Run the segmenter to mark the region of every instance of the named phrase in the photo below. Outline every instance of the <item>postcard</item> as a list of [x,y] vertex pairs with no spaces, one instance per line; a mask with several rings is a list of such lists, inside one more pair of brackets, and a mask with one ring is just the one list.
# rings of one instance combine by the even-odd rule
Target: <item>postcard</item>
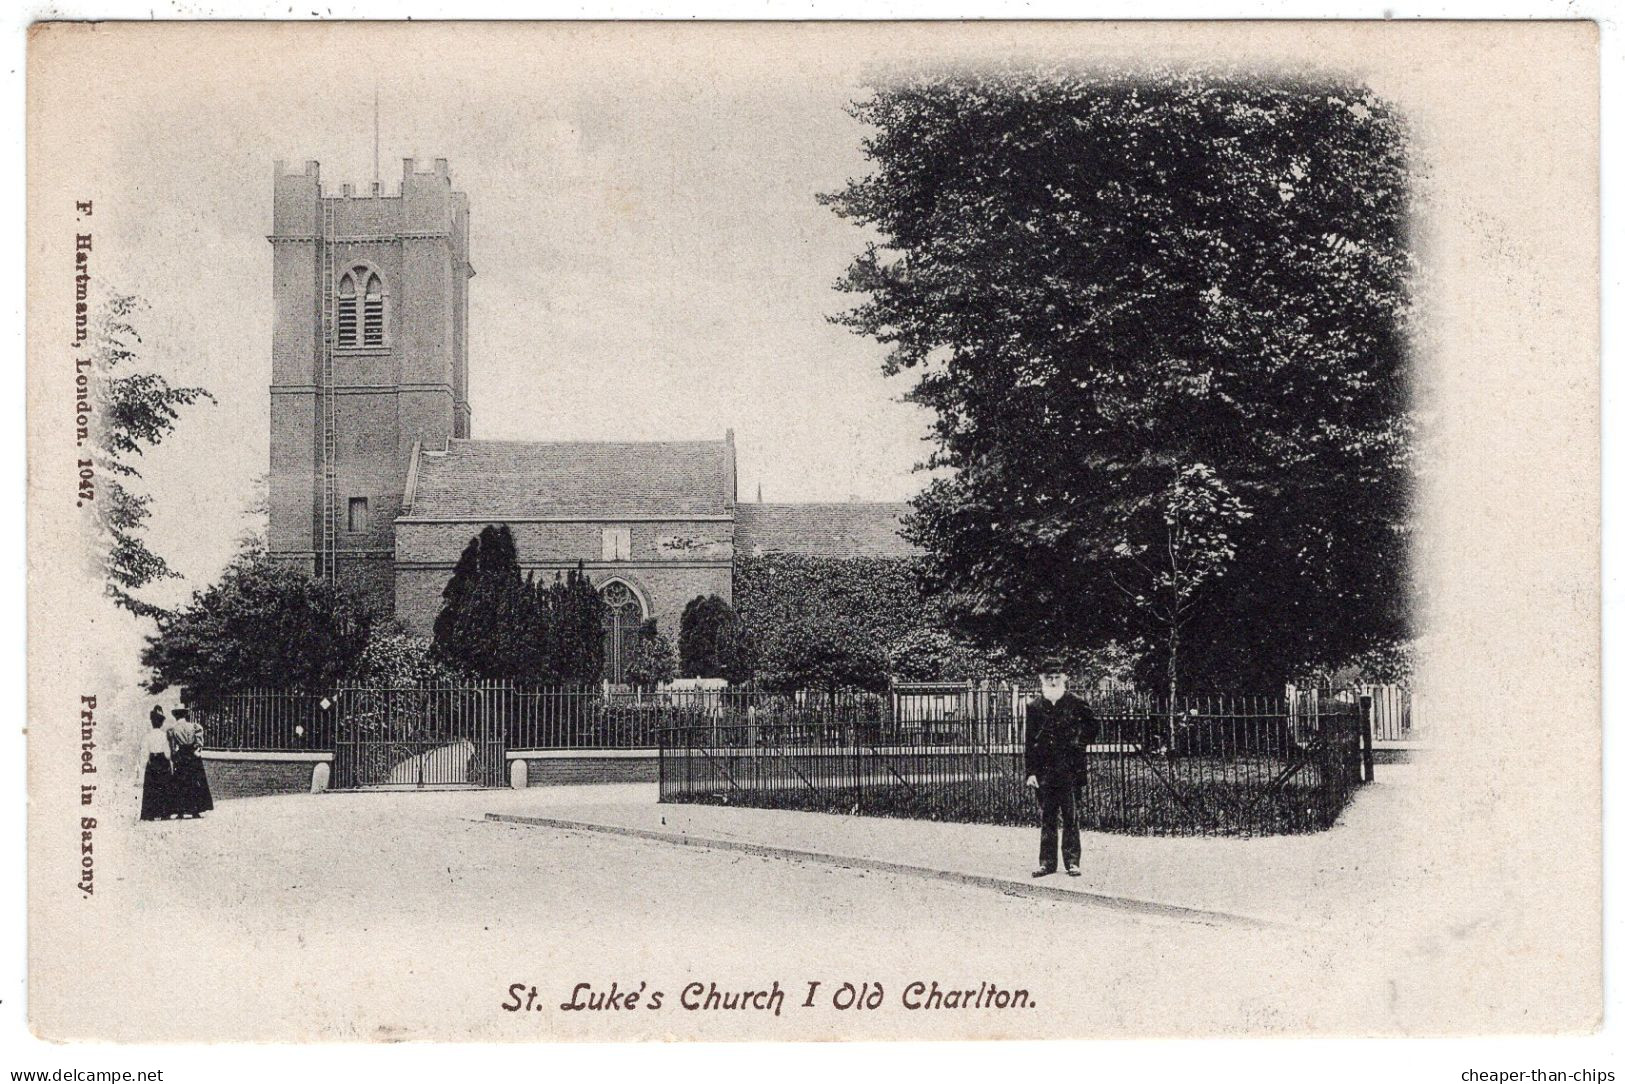
[[613,1041],[1578,1034],[1602,1020],[1601,859],[1598,33],[1592,22],[39,23],[28,64],[28,1016],[36,1035],[64,1041]]

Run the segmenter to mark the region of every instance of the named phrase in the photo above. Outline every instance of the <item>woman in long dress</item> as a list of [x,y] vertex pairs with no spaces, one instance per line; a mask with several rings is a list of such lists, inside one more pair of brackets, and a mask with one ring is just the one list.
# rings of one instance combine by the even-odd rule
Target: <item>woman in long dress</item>
[[169,737],[165,729],[165,718],[161,708],[156,706],[150,715],[151,727],[144,741],[145,759],[140,816],[142,820],[164,820],[174,812],[173,766]]
[[201,725],[190,719],[187,709],[177,709],[173,712],[174,720],[169,728],[169,740],[174,767],[175,811],[183,817],[189,816],[196,817],[214,808],[204,766],[200,754],[204,746],[204,735]]

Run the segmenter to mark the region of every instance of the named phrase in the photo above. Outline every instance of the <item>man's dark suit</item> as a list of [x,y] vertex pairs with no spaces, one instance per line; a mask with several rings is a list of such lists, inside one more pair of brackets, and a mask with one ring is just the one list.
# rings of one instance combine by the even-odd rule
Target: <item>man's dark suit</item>
[[1036,778],[1042,816],[1041,827],[1040,868],[1054,871],[1057,865],[1057,834],[1060,838],[1061,856],[1068,868],[1078,865],[1081,857],[1081,840],[1077,821],[1076,792],[1086,779],[1088,746],[1098,735],[1099,725],[1091,709],[1081,699],[1067,691],[1053,703],[1041,696],[1029,702],[1026,710],[1025,773]]

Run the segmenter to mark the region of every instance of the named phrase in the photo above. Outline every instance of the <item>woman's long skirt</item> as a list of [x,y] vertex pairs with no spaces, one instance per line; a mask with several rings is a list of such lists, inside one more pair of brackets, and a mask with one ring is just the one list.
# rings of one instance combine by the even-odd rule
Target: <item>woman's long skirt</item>
[[195,750],[188,747],[181,747],[174,752],[175,813],[196,815],[212,809],[213,803],[203,762]]
[[150,754],[144,771],[140,816],[142,820],[163,820],[174,812],[174,780],[170,759],[159,754]]

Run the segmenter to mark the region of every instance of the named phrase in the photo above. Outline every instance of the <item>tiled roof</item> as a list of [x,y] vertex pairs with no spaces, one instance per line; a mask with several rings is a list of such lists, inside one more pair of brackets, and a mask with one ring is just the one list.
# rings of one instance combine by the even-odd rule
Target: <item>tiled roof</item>
[[739,504],[735,510],[735,552],[746,557],[778,552],[817,556],[850,557],[856,556],[875,557],[916,556],[920,551],[898,535],[899,519],[910,510],[906,503],[850,503]]
[[535,442],[453,439],[444,454],[425,450],[419,456],[413,502],[407,518],[466,517],[492,520],[555,516],[590,516],[719,515],[727,513],[730,444],[725,441],[671,442]]

